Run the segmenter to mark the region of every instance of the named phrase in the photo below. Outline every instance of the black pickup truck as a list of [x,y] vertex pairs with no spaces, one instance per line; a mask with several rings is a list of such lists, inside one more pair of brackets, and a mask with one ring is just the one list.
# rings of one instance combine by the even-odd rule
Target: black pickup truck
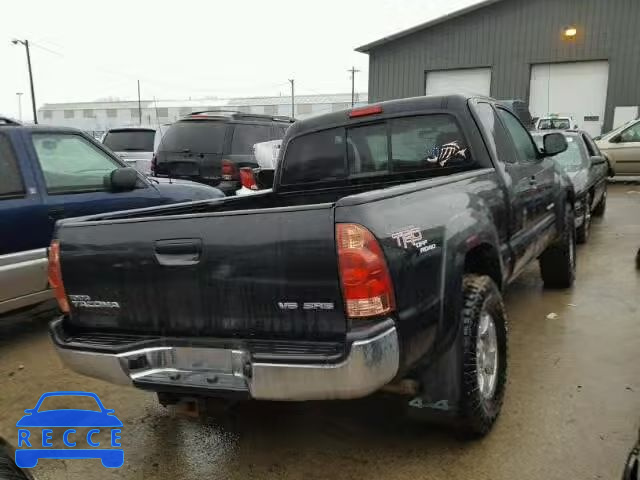
[[574,194],[569,180],[549,157],[568,148],[562,133],[546,134],[541,152],[515,115],[489,98],[442,96],[397,100],[297,121],[286,134],[272,190],[249,196],[62,220],[52,245],[50,273],[64,316],[50,323],[52,339],[65,365],[82,374],[157,392],[162,403],[185,397],[237,397],[264,400],[312,400],[360,398],[379,390],[410,393],[410,405],[447,413],[472,433],[483,434],[490,429],[501,408],[506,380],[507,329],[501,290],[536,258],[546,287],[567,288],[573,283],[575,269]]

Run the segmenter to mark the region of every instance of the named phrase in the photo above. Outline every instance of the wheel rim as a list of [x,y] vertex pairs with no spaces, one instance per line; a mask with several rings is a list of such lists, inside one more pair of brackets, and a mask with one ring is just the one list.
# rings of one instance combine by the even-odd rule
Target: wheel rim
[[478,323],[478,331],[476,343],[476,365],[478,388],[482,397],[489,400],[493,397],[496,387],[498,375],[498,353],[497,336],[495,322],[492,316],[487,312],[483,312]]

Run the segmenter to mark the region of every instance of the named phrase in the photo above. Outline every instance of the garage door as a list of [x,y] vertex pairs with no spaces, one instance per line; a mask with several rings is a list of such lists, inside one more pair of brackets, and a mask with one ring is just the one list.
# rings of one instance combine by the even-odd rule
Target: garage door
[[435,95],[455,93],[475,94],[489,96],[491,87],[491,68],[478,68],[476,69],[466,69],[450,70],[428,71],[426,77],[426,95]]
[[572,116],[579,127],[587,131],[594,136],[602,133],[606,102],[609,68],[608,61],[596,61],[594,62],[581,62],[533,65],[531,70],[530,93],[530,109],[533,117],[539,117],[552,113]]

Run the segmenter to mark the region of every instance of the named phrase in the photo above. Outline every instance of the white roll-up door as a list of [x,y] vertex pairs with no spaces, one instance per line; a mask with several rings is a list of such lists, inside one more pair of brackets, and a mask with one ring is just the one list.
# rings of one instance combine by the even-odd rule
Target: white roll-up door
[[491,89],[491,68],[471,68],[469,69],[445,70],[431,71],[427,72],[426,79],[426,95],[438,95],[456,93],[484,95],[489,97]]
[[582,62],[543,64],[533,65],[531,69],[530,94],[529,108],[533,117],[538,117],[554,114],[573,117],[579,128],[584,129],[594,136],[601,134],[605,114],[609,69],[608,61],[590,61]]

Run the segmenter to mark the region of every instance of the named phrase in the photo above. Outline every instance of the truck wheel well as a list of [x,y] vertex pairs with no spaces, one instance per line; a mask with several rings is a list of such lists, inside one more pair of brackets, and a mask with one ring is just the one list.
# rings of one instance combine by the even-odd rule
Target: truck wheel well
[[493,247],[487,244],[483,244],[475,247],[468,252],[465,257],[465,262],[464,269],[465,273],[472,273],[489,276],[501,290],[502,286],[502,273],[497,253]]

